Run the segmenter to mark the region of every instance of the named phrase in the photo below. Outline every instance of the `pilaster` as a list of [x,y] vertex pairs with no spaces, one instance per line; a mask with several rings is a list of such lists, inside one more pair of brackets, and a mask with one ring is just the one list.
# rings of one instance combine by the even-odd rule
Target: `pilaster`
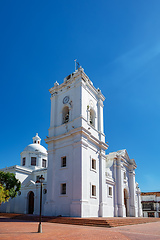
[[130,216],[135,217],[136,214],[135,209],[135,197],[136,193],[135,178],[135,172],[133,168],[134,167],[132,167],[129,172],[129,179],[130,195]]
[[105,165],[106,157],[105,155],[100,153],[99,156],[99,217],[104,217],[105,213],[105,205],[106,207],[105,198],[105,192],[104,190],[106,186],[105,179]]
[[119,217],[123,217],[124,213],[123,215],[124,209],[123,211],[124,206],[123,195],[122,178],[121,164],[121,160],[120,157],[118,157],[117,162],[117,177],[116,181],[117,191],[117,199],[118,211],[118,215]]

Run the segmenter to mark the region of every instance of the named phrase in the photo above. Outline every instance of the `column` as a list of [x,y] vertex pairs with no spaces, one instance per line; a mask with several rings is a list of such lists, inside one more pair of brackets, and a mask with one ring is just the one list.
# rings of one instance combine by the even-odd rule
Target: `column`
[[134,188],[136,188],[135,183],[135,172],[133,168],[129,171],[129,180],[130,196],[130,215],[131,217],[135,217],[135,193],[136,189]]
[[105,179],[105,164],[106,158],[104,154],[100,153],[99,156],[99,217],[103,217],[105,214],[105,192],[104,190],[106,186]]
[[123,217],[123,193],[122,184],[121,169],[121,161],[119,157],[117,160],[117,177],[116,181],[117,191],[117,197],[118,213],[118,217]]
[[114,160],[113,167],[113,175],[115,183],[114,190],[114,217],[117,217],[118,216],[118,212],[117,199],[117,179],[116,174],[117,176],[117,172],[116,169],[117,171],[116,164],[116,160]]
[[98,131],[102,133],[103,133],[103,103],[101,99],[99,99],[98,102],[98,111],[97,116],[98,114],[97,118],[98,124]]
[[[49,150],[48,153],[48,163],[47,180],[47,196],[44,208],[44,211],[45,215],[52,216],[55,214],[55,203],[54,201],[55,187],[56,182],[55,177],[55,151],[53,150]],[[53,143],[52,144],[53,146]]]

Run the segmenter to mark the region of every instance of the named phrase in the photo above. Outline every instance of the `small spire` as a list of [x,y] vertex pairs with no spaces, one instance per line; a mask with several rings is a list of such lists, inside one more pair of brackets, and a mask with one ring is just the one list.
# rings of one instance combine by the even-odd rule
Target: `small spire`
[[36,133],[36,136],[31,139],[33,139],[33,143],[36,144],[40,144],[41,140],[41,139],[38,135],[38,133]]
[[75,61],[75,72],[76,70],[76,63],[77,59],[73,60]]
[[54,86],[58,86],[60,84],[56,81],[54,84]]
[[80,64],[79,65],[79,61],[78,63],[76,58],[74,61],[75,61],[75,73],[78,68],[82,68]]

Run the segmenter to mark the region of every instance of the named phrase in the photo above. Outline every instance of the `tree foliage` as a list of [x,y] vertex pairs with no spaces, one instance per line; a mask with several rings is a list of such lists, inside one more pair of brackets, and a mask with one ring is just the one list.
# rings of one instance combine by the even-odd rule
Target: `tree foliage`
[[16,178],[14,174],[12,173],[0,171],[0,205],[3,202],[7,201],[9,198],[13,198],[16,197],[17,193],[20,189],[21,185],[20,181],[17,179]]
[[6,190],[5,189],[0,183],[0,204],[3,202],[7,201],[9,198],[9,192],[10,191]]

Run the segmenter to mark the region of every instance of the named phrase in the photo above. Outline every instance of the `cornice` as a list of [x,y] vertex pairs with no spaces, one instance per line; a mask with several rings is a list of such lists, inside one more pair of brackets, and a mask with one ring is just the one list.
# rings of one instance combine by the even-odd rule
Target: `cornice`
[[[51,137],[48,137],[44,140],[47,141],[47,139],[60,136],[62,135],[62,137],[67,135],[66,134],[71,132],[71,131],[73,132],[75,130],[81,128],[79,127],[72,129],[67,132],[63,134]],[[81,119],[85,121],[87,124],[87,120],[88,119],[84,118],[82,115],[68,122],[67,124],[70,124],[71,126],[71,122],[72,123],[76,120]],[[104,138],[105,136],[105,134],[104,133],[99,131],[94,127],[91,125],[89,125],[89,128],[92,128],[96,133],[101,134]],[[58,126],[53,126],[49,128],[49,130],[61,128],[63,126],[61,125],[65,125],[65,122],[64,124],[62,124]],[[87,132],[89,133],[90,136],[90,132],[87,128],[86,131]]]
[[25,153],[31,154],[29,153],[33,154],[47,156],[48,154],[49,153],[45,153],[38,151],[24,151],[19,154],[22,156],[22,154],[27,154]]
[[136,169],[137,167],[137,166],[134,159],[130,159],[128,154],[126,150],[126,149],[124,150],[122,150],[115,152],[110,153],[107,155],[110,159],[110,157],[115,156],[114,158],[116,161],[116,165],[118,165],[117,163],[118,161],[122,162],[125,167],[130,168]]
[[106,178],[106,184],[116,185],[115,184],[115,182],[113,178],[112,179],[107,177]]
[[8,167],[1,169],[0,170],[3,171],[14,171],[24,173],[31,174],[33,170],[22,166],[16,165]]
[[47,172],[47,168],[41,168],[39,169],[33,170],[33,172]]
[[73,73],[69,75],[65,78],[63,83],[59,85],[58,83],[53,87],[49,89],[50,94],[51,92],[51,97],[55,96],[59,93],[58,92],[65,88],[67,88],[68,85],[72,85],[73,82],[77,83],[75,82],[81,81],[85,82],[86,86],[97,96],[97,98],[101,99],[103,102],[105,99],[105,98],[103,94],[102,94],[100,89],[96,89],[93,85],[92,81],[89,78],[85,73],[83,68],[79,68],[76,72],[73,72]]
[[63,140],[61,139],[67,138],[71,136],[79,134],[84,135],[88,138],[87,139],[93,142],[97,145],[102,149],[106,150],[108,147],[108,145],[104,142],[101,141],[92,135],[89,130],[88,130],[83,127],[81,127],[73,129],[68,132],[64,134],[62,134],[57,136],[49,137],[44,141],[48,144],[49,142]]

